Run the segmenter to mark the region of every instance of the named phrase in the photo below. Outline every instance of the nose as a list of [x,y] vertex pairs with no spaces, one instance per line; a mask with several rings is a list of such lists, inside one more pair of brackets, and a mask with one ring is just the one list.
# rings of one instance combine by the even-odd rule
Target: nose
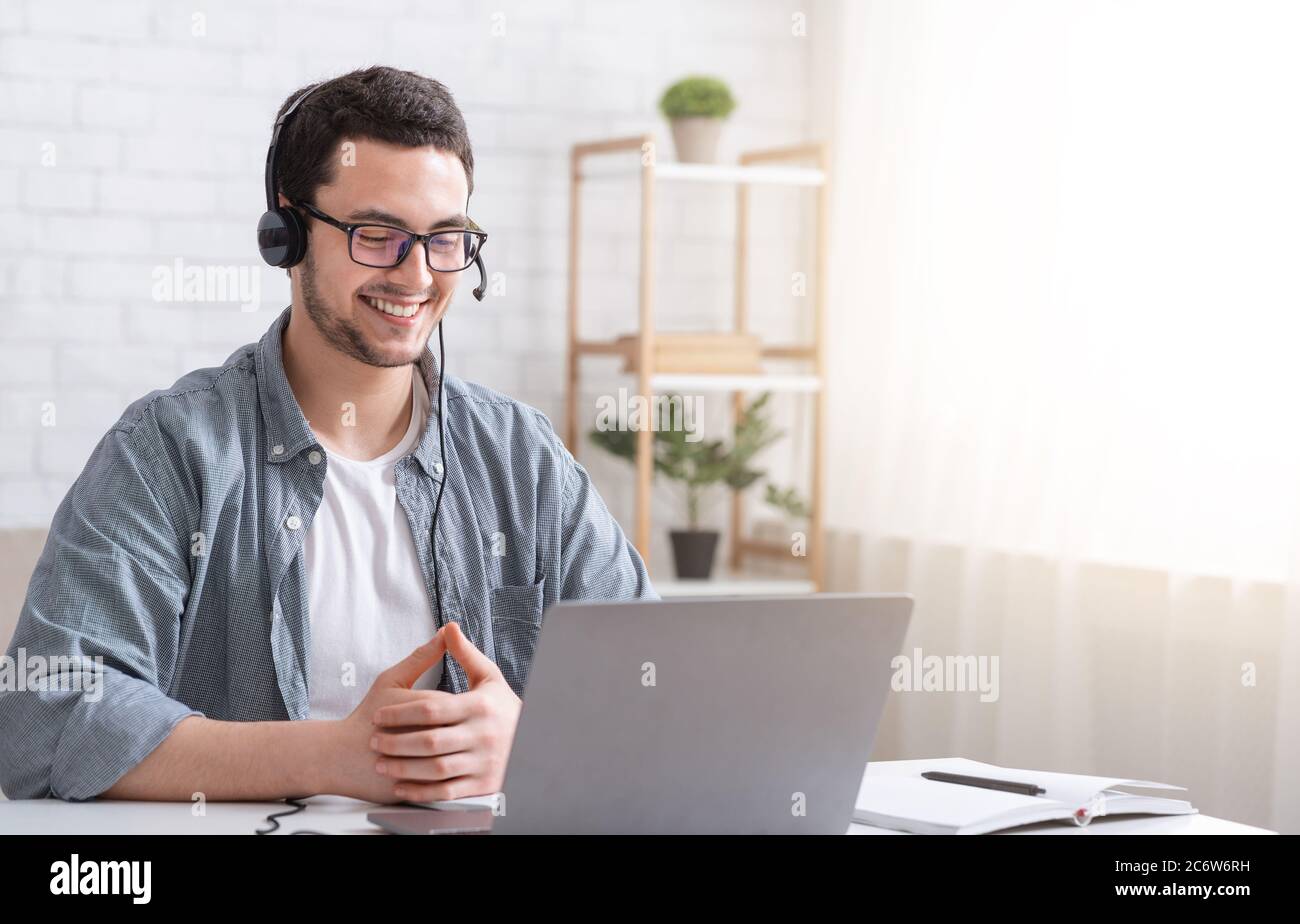
[[388,274],[390,282],[408,292],[432,292],[434,272],[429,268],[427,253],[423,242],[415,241],[412,245],[401,262],[390,270]]

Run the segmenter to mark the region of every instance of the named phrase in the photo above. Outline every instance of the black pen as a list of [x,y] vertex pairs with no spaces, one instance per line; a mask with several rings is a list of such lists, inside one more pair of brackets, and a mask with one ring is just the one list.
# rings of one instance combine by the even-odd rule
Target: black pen
[[943,772],[928,771],[921,774],[923,778],[935,781],[952,783],[1009,792],[1031,796],[1035,796],[1047,792],[1044,788],[1031,783],[998,780]]

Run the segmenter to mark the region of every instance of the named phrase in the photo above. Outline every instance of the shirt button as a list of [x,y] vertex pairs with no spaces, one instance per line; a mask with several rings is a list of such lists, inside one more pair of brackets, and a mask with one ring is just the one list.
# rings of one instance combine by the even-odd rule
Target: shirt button
[[283,445],[277,444],[272,449],[272,454],[278,456],[283,455],[285,450]]
[[308,460],[312,465],[316,465],[320,463],[322,456],[320,452],[314,450],[308,453]]
[[442,475],[444,467],[441,462],[435,462],[433,467],[436,474]]
[[294,515],[290,515],[285,522],[286,527],[291,530],[296,530],[300,528],[302,524],[302,522],[298,516]]

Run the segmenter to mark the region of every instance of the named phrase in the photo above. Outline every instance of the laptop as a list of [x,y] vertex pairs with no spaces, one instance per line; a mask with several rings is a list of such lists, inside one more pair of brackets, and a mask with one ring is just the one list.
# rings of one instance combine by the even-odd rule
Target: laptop
[[821,594],[779,597],[706,597],[648,601],[559,601],[547,610],[531,669],[502,792],[491,809],[377,811],[366,815],[369,821],[395,833],[754,834],[845,834],[890,686],[891,660],[901,651],[914,600],[903,594]]

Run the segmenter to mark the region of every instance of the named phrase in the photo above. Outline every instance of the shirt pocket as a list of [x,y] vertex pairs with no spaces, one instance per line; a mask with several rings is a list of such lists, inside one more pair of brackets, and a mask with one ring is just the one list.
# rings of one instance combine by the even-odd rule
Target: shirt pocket
[[495,660],[507,683],[516,694],[522,697],[542,624],[545,576],[533,584],[500,586],[494,589],[491,596],[491,615]]

